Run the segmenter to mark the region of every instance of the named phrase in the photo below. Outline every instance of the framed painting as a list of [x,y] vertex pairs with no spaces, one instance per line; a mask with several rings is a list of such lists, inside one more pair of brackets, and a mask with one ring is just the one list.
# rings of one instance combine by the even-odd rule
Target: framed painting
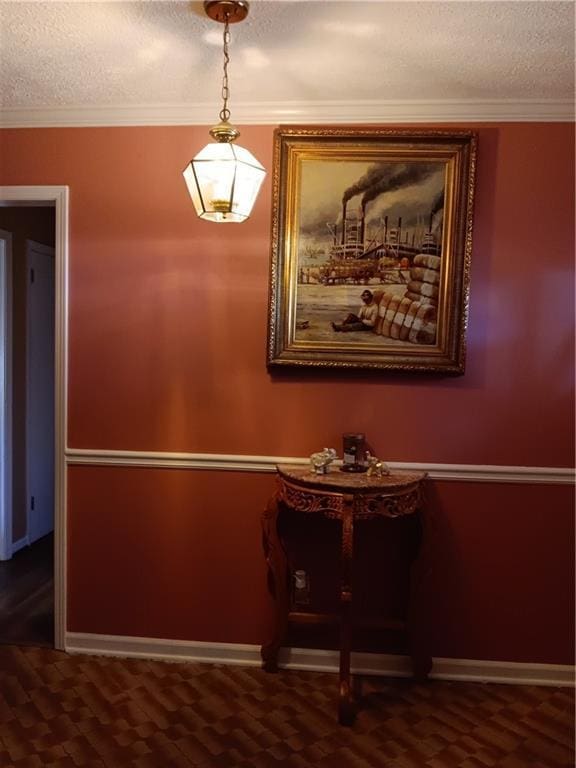
[[464,373],[468,307],[476,149],[476,135],[468,131],[428,131],[379,128],[286,128],[275,131],[272,240],[267,366],[298,366],[368,368],[411,371],[433,371],[458,374]]

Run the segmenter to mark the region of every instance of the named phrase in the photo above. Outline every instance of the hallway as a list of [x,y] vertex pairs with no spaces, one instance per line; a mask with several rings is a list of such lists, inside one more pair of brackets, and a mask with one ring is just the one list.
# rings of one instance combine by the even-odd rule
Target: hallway
[[15,554],[10,561],[0,561],[0,644],[30,645],[48,647],[54,647],[54,585],[53,581],[54,565],[53,549],[54,543],[53,534],[49,534],[36,542],[31,547],[26,547]]

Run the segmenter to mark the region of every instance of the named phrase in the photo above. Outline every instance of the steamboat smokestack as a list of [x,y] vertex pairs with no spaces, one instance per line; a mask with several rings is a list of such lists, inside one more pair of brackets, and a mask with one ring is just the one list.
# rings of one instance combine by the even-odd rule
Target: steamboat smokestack
[[402,217],[399,217],[398,220],[398,236],[397,241],[399,245],[401,243],[402,223]]
[[429,219],[429,233],[433,232],[432,231],[432,229],[433,221],[434,211],[431,211]]
[[346,230],[346,217],[347,203],[345,202],[343,203],[342,214],[342,233],[341,242],[343,246],[345,244]]
[[384,219],[384,245],[387,241],[388,239],[388,216],[386,215]]
[[362,202],[361,209],[360,235],[359,237],[361,246],[364,250],[365,232],[365,221],[366,203]]

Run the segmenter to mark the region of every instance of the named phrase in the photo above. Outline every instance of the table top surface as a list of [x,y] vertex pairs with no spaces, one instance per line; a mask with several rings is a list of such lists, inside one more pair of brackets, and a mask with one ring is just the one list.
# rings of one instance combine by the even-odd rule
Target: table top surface
[[397,470],[391,471],[389,475],[377,476],[373,475],[369,476],[365,473],[344,472],[337,467],[328,467],[327,474],[317,474],[305,465],[277,465],[278,474],[283,478],[293,483],[310,488],[340,493],[353,493],[401,490],[419,483],[426,477],[426,473]]

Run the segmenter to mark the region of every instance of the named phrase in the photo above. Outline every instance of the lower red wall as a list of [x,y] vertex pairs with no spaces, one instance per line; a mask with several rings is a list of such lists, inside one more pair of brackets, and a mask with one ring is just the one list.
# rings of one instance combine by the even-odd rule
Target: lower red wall
[[[379,456],[392,461],[567,467],[574,466],[573,385],[574,126],[569,124],[478,124],[479,142],[466,374],[460,378],[303,370],[269,374],[265,366],[271,209],[270,174],[251,220],[240,226],[218,226],[197,220],[179,171],[207,140],[206,129],[197,127],[6,130],[1,134],[0,183],[70,185],[69,446],[73,448],[301,456],[328,444],[339,449],[342,431],[364,430]],[[77,631],[235,642],[260,642],[270,618],[259,535],[259,515],[272,485],[268,476],[210,472],[73,467],[69,472],[69,629]],[[435,653],[446,656],[567,663],[571,659],[572,491],[570,487],[436,483],[431,506],[440,526],[429,596]],[[271,170],[273,130],[267,127],[246,127],[241,141]]]
[[261,546],[260,513],[274,485],[272,476],[200,471],[76,466],[69,470],[69,497],[71,513],[69,519],[69,629],[74,631],[225,642],[259,642],[268,620],[266,608],[266,570]]
[[[69,627],[72,631],[205,641],[262,644],[271,626],[272,606],[266,587],[266,569],[261,544],[260,522],[265,503],[274,488],[273,476],[230,472],[74,466],[69,471],[70,520],[69,525]],[[574,645],[572,611],[574,597],[572,568],[573,492],[569,487],[429,482],[426,493],[427,543],[419,610],[434,656],[527,662],[570,663]]]
[[436,655],[445,657],[551,663],[573,663],[574,647],[574,567],[574,488],[566,486],[438,482],[430,484],[427,502],[431,564],[429,581],[423,587],[424,612],[432,634],[432,645]]

